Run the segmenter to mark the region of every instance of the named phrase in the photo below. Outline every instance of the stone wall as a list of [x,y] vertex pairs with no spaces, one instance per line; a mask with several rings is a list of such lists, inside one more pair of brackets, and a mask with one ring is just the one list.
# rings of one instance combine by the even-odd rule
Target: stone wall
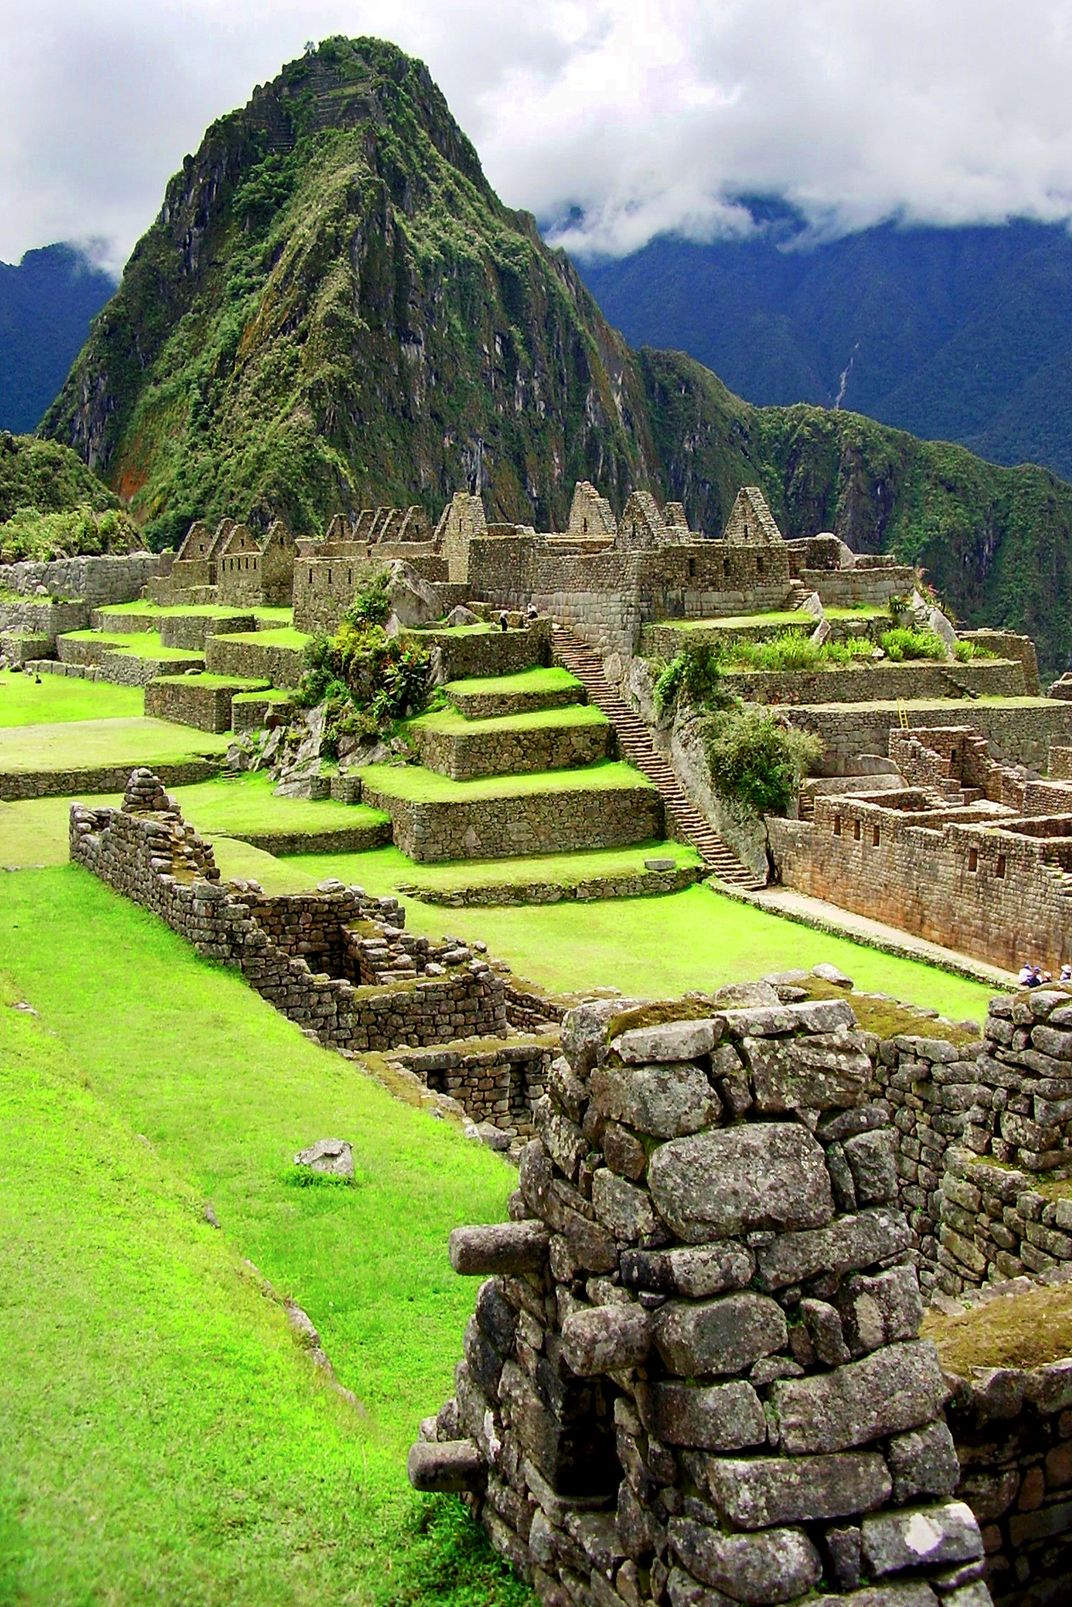
[[[46,797],[116,793],[122,792],[130,775],[130,765],[81,766],[64,770],[0,771],[0,800],[9,802]],[[223,763],[223,754],[210,757],[158,764],[157,773],[167,785],[181,786],[202,782],[218,775]]]
[[881,662],[861,668],[839,667],[806,672],[727,670],[725,678],[728,685],[742,697],[769,704],[868,703],[874,701],[949,698],[963,695],[1017,697],[1024,695],[1022,668],[1018,660],[946,664],[919,661],[897,664]]
[[[278,1009],[329,1047],[358,1051],[503,1033],[507,1024],[503,981],[484,960],[464,950],[455,963],[437,949],[434,966],[426,939],[399,943],[400,912],[396,900],[382,903],[337,883],[312,894],[270,899],[245,886],[241,891],[221,885],[210,846],[185,824],[154,774],[140,769],[130,776],[122,810],[71,806],[70,858],[123,894],[157,914],[204,955],[240,969],[254,988]],[[374,972],[379,979],[374,986],[358,986],[344,975]],[[307,955],[317,964],[337,964],[343,976],[312,971]],[[385,972],[399,979],[384,983]]]
[[[968,722],[986,738],[993,754],[1005,763],[1022,764],[1040,770],[1045,768],[1051,741],[1072,742],[1072,705],[1046,698],[1003,706],[946,699],[939,701],[920,700],[905,705],[904,714],[910,728],[961,726]],[[892,700],[883,706],[875,703],[842,707],[829,703],[793,707],[786,711],[793,724],[816,732],[824,744],[824,769],[833,774],[859,754],[886,754],[890,732],[900,725],[900,710]]]
[[374,543],[340,542],[333,553],[329,544],[306,543],[300,549],[293,568],[294,627],[305,632],[333,632],[358,591],[380,573],[391,559],[401,558],[425,580],[435,582],[448,580],[447,563],[431,544],[398,542]]
[[1040,691],[1040,680],[1036,649],[1030,637],[1014,632],[995,629],[965,630],[957,631],[958,638],[1000,658],[1019,658],[1023,669],[1025,690],[1028,695],[1038,695]]
[[514,881],[487,885],[479,884],[448,889],[417,887],[401,889],[428,903],[456,907],[528,905],[574,901],[584,902],[659,895],[680,891],[705,878],[709,872],[703,865],[698,865],[659,871],[642,870],[589,877],[572,884],[534,879],[522,883]]
[[1031,1369],[991,1368],[969,1379],[952,1377],[953,1395],[946,1412],[964,1471],[957,1493],[976,1513],[986,1550],[988,1582],[997,1607],[1064,1607],[1072,1574],[1072,1358]]
[[265,679],[278,688],[293,688],[299,685],[303,672],[303,648],[244,640],[237,636],[233,637],[212,635],[207,638],[205,644],[205,667],[214,674],[254,679]]
[[185,656],[177,651],[166,657],[154,657],[126,651],[104,637],[72,639],[64,636],[57,641],[57,656],[62,663],[95,667],[99,673],[97,678],[117,685],[146,686],[151,680],[167,674],[176,675],[188,670],[203,670],[204,659],[200,652],[190,652]]
[[364,801],[391,814],[394,841],[404,854],[417,861],[480,859],[547,853],[562,853],[663,839],[664,829],[662,798],[655,788],[643,785],[601,790],[553,791],[468,800],[462,797],[448,801],[410,800],[379,791],[366,781],[363,792]]
[[[579,682],[552,691],[536,690],[527,692],[467,691],[458,696],[448,684],[446,691],[448,702],[468,719],[475,721],[508,716],[538,710],[567,707],[587,702],[587,694]],[[1068,755],[1072,762],[1072,749]]]
[[[909,789],[868,795],[815,796],[813,821],[768,819],[769,846],[781,881],[795,889],[865,915],[880,913],[884,922],[1014,972],[1030,956],[1056,973],[1072,952],[1072,885],[1064,879],[1072,869],[1072,817],[1012,817],[983,802],[961,809],[934,808],[924,794]],[[1025,946],[1040,952],[1026,956]]]
[[89,625],[89,611],[87,605],[79,601],[53,602],[47,599],[28,598],[20,601],[0,601],[0,632],[23,634],[47,639],[54,643],[56,637],[65,632],[83,629]]
[[[135,600],[161,567],[161,555],[143,552],[113,556],[88,556],[57,559],[46,562],[28,560],[8,565],[0,565],[0,590],[32,593],[42,584],[52,596],[68,599],[79,599],[89,608]],[[76,630],[82,626],[65,627]]]
[[645,1022],[621,1001],[580,1007],[565,1018],[562,1049],[534,1118],[538,1137],[524,1149],[509,1224],[453,1233],[450,1254],[456,1271],[487,1276],[468,1327],[454,1395],[423,1428],[408,1465],[417,1489],[463,1489],[495,1547],[523,1573],[548,1607],[724,1607],[728,1602],[935,1606],[934,1586],[951,1607],[984,1607],[982,1538],[971,1510],[952,1498],[960,1470],[942,1410],[947,1391],[932,1347],[917,1338],[922,1310],[904,1216],[895,1208],[894,1133],[868,1099],[872,1064],[844,1001],[721,1007],[717,995],[698,1019]]
[[474,1123],[490,1123],[500,1131],[518,1138],[532,1135],[532,1108],[543,1096],[550,1065],[557,1051],[558,1034],[533,1042],[477,1044],[470,1048],[456,1045],[406,1051],[395,1056],[431,1089],[455,1099]]
[[191,726],[196,729],[213,733],[223,733],[232,729],[232,700],[235,692],[265,689],[269,683],[236,679],[220,684],[216,677],[184,676],[162,676],[150,682],[145,689],[144,713],[148,715]]
[[458,780],[494,775],[506,775],[583,767],[606,757],[612,744],[610,724],[602,720],[582,723],[499,729],[447,730],[419,723],[410,727],[408,732],[424,766]]
[[917,583],[917,570],[911,565],[879,564],[870,561],[848,568],[834,570],[801,568],[799,577],[806,590],[817,590],[824,605],[830,607],[866,606],[885,608],[892,597],[910,595]]
[[402,633],[423,646],[435,649],[437,656],[435,679],[440,682],[477,677],[506,676],[549,663],[551,658],[551,621],[542,617],[529,625],[515,626],[506,631],[463,628],[459,631],[422,630]]

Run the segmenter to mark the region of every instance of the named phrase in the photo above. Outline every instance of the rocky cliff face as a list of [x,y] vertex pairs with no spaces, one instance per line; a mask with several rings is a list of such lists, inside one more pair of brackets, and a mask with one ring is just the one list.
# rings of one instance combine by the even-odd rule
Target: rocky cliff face
[[1037,633],[1050,664],[1069,656],[1072,628],[1060,603],[1072,582],[1072,488],[1041,470],[999,470],[943,443],[923,443],[854,415],[813,408],[755,409],[731,394],[709,370],[678,353],[632,352],[605,320],[565,257],[544,247],[530,217],[505,208],[487,185],[476,155],[423,66],[380,41],[334,39],[286,68],[242,109],[218,121],[169,185],[159,217],[142,240],[42,428],[74,449],[124,498],[158,545],[179,540],[192,518],[228,515],[262,525],[281,515],[297,533],[316,533],[331,515],[373,504],[421,502],[434,514],[453,489],[480,490],[491,517],[561,526],[575,479],[592,479],[619,510],[634,485],[684,502],[693,527],[717,533],[742,482],[761,484],[790,536],[833,527],[860,549],[894,548],[925,563],[965,616],[1005,622]]

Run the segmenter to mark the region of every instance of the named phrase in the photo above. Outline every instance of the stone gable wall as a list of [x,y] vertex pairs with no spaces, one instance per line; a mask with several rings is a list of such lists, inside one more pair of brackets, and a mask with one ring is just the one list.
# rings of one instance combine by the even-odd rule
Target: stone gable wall
[[562,1049],[534,1115],[537,1137],[523,1152],[508,1224],[453,1233],[450,1254],[456,1271],[484,1276],[451,1396],[410,1452],[409,1474],[417,1489],[462,1489],[497,1549],[525,1574],[548,1607],[723,1607],[727,1603],[934,1607],[936,1585],[950,1607],[985,1607],[983,1539],[970,1508],[952,1498],[961,1472],[942,1410],[947,1391],[932,1347],[917,1338],[922,1309],[905,1218],[896,1207],[895,1133],[869,1095],[873,1064],[847,1002],[721,1008],[716,997],[702,1019],[615,1026],[623,1001],[582,1006],[565,1017]]

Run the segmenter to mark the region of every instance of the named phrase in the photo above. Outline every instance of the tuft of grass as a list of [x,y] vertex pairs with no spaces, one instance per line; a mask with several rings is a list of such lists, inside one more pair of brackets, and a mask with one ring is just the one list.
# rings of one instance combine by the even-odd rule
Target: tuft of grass
[[936,1343],[944,1370],[966,1377],[976,1368],[1034,1368],[1072,1354],[1072,1284],[1043,1287],[1018,1295],[999,1298],[955,1316],[943,1316],[932,1310],[924,1317],[923,1334]]

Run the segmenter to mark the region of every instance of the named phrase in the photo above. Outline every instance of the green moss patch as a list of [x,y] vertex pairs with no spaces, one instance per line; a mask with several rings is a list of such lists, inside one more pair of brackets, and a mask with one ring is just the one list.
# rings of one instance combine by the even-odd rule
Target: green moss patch
[[967,1377],[975,1368],[1033,1368],[1072,1355],[1072,1285],[1063,1284],[993,1300],[955,1316],[943,1316],[931,1311],[924,1319],[923,1334],[936,1343],[944,1370]]
[[266,648],[270,647],[302,650],[312,638],[309,634],[298,631],[291,626],[273,626],[272,628],[250,632],[228,633],[215,638],[222,642],[234,642]]

